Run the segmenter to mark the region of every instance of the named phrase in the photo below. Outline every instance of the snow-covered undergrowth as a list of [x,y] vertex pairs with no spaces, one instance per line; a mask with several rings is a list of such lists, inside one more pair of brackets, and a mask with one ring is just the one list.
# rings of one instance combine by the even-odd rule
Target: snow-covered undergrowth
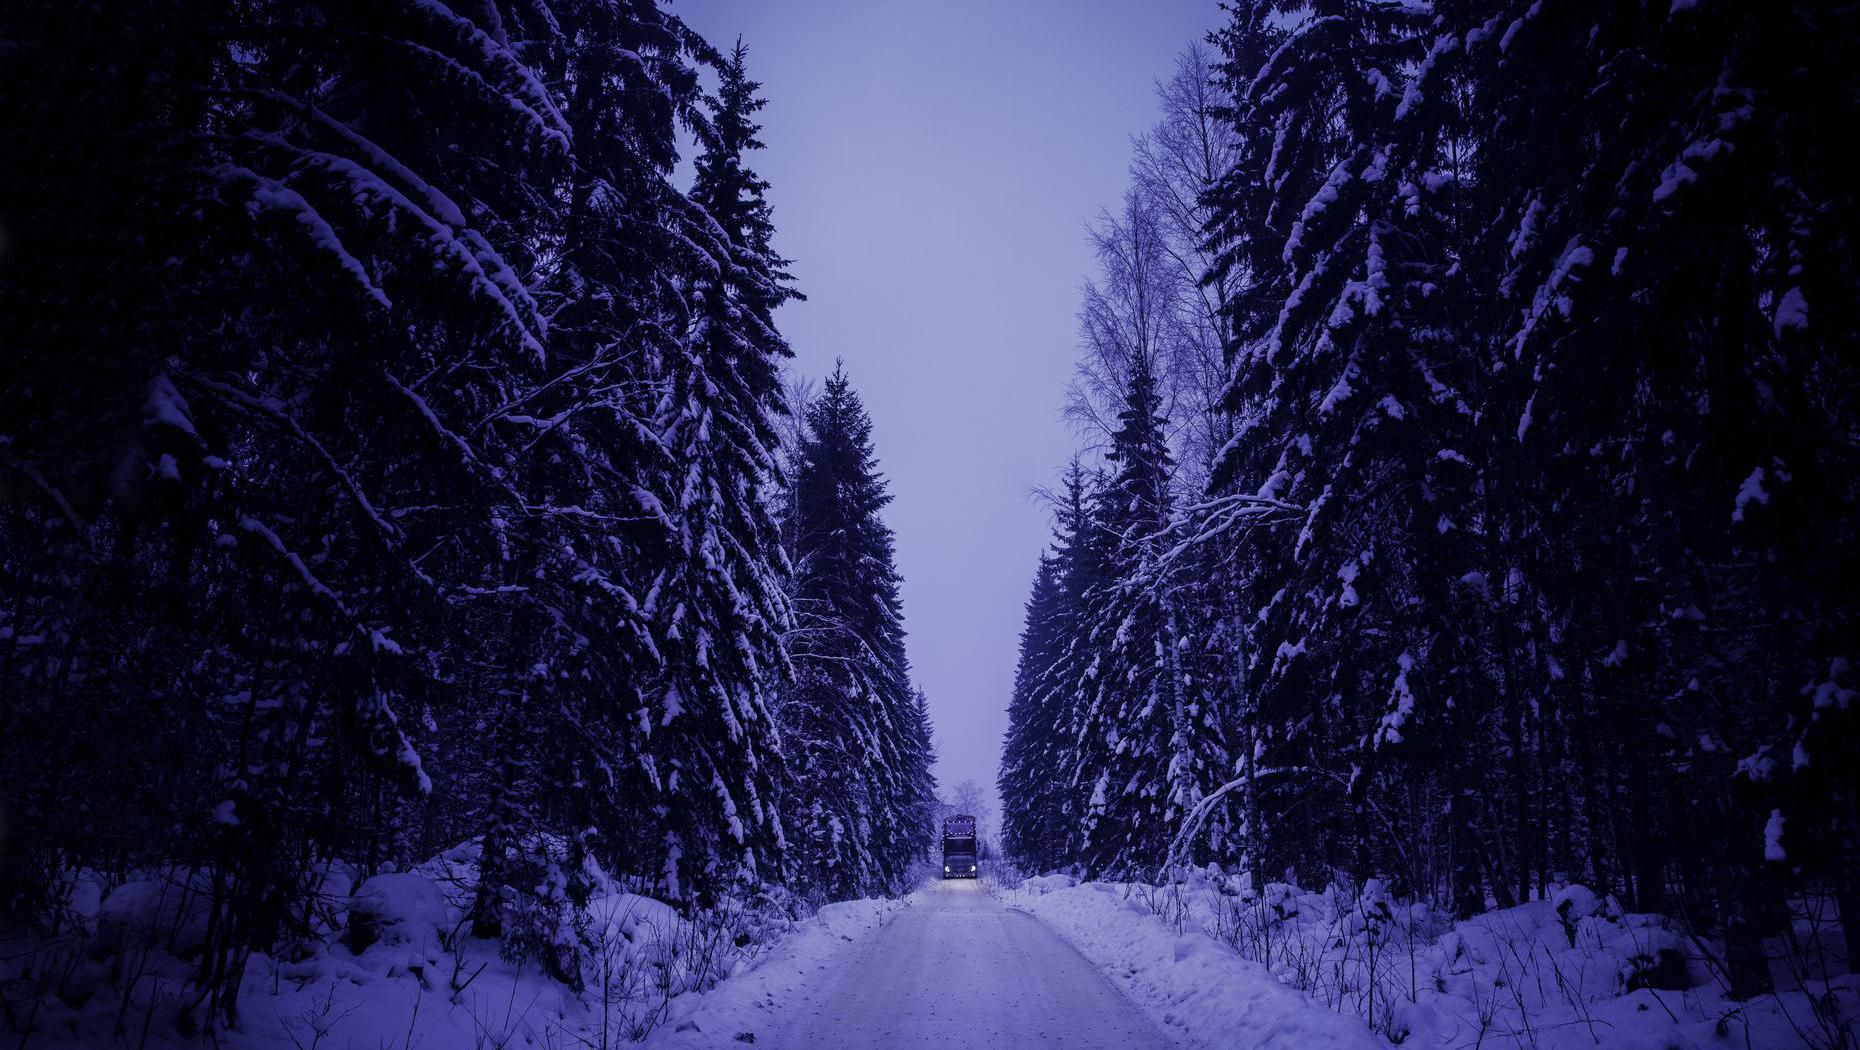
[[678,1046],[737,1045],[735,1035],[753,1029],[755,1001],[813,974],[821,957],[885,921],[896,902],[864,901],[827,906],[809,918],[795,901],[775,898],[730,899],[691,917],[609,883],[560,934],[577,940],[582,954],[580,991],[469,931],[476,848],[464,846],[413,870],[357,879],[332,867],[297,948],[279,957],[253,953],[237,986],[237,1026],[210,1032],[192,1032],[188,1018],[203,1014],[190,982],[210,935],[203,884],[181,872],[149,873],[114,886],[89,873],[77,878],[62,929],[51,935],[18,932],[0,937],[0,1029],[21,1034],[29,1047],[148,1048],[209,1046],[285,1050],[315,1047],[488,1050],[492,1048],[605,1048],[632,1044],[656,1033]]
[[[1828,979],[1778,961],[1778,994],[1739,1004],[1726,998],[1708,957],[1717,947],[1689,939],[1661,916],[1625,913],[1616,902],[1572,885],[1546,899],[1452,923],[1419,904],[1398,903],[1377,885],[1313,893],[1276,883],[1256,890],[1245,877],[1198,873],[1177,884],[1085,883],[1058,874],[1034,878],[1000,891],[1005,900],[1052,925],[1170,1032],[1192,1047],[1231,1047],[1237,1032],[1261,1048],[1406,1047],[1657,1050],[1850,1048],[1860,1044],[1860,978],[1845,974]],[[1812,946],[1805,930],[1794,950],[1833,951],[1840,932],[1823,928]]]
[[1003,899],[1047,923],[1098,967],[1166,1032],[1186,1046],[1222,1050],[1240,1045],[1266,1050],[1380,1050],[1381,1044],[1362,1023],[1315,1007],[1306,997],[1280,983],[1262,966],[1241,958],[1205,934],[1186,925],[1178,930],[1162,920],[1128,884],[1095,883],[1075,884],[1069,877],[1055,875],[1025,880],[1019,889],[1005,891]]

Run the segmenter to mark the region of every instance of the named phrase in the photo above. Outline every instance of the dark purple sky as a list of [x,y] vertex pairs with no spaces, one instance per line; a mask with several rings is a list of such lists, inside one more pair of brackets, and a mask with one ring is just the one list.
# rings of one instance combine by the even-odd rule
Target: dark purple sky
[[1155,121],[1154,82],[1172,72],[1175,54],[1221,20],[1215,0],[677,0],[672,9],[720,48],[743,36],[753,77],[764,85],[764,152],[753,163],[772,184],[778,242],[809,301],[784,307],[778,319],[805,375],[821,376],[841,357],[874,420],[877,450],[895,498],[886,519],[896,533],[911,660],[936,724],[942,785],[972,778],[993,790],[1023,611],[1038,554],[1049,538],[1050,514],[1032,491],[1054,480],[1076,442],[1061,410],[1073,366],[1079,287],[1093,268],[1084,225],[1125,189],[1130,139]]

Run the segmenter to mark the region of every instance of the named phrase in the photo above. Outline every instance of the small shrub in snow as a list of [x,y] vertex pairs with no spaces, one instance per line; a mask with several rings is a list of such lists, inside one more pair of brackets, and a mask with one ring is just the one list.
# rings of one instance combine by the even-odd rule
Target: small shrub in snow
[[1285,921],[1295,917],[1299,914],[1298,891],[1285,883],[1268,883],[1261,898],[1265,906],[1271,910],[1278,921]]
[[[1565,929],[1572,947],[1575,943],[1576,929],[1581,920],[1602,912],[1605,903],[1584,885],[1572,884],[1557,891],[1551,898],[1551,905]],[[1620,910],[1611,897],[1607,903],[1615,912]]]
[[417,952],[440,951],[443,931],[448,924],[448,905],[438,885],[426,876],[409,873],[389,873],[368,878],[356,891],[349,908],[346,942],[351,952],[360,955],[378,943],[388,947],[405,947]]

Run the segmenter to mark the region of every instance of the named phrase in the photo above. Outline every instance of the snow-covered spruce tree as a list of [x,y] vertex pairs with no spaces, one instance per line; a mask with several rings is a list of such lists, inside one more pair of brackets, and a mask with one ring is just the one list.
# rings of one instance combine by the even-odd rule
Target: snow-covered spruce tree
[[779,752],[768,687],[787,673],[780,638],[788,619],[781,545],[771,510],[777,480],[775,416],[784,410],[779,369],[791,353],[772,320],[777,306],[799,297],[772,246],[774,229],[764,181],[747,165],[747,154],[761,148],[753,116],[764,104],[745,69],[746,51],[740,42],[727,57],[694,40],[699,56],[715,67],[721,83],[697,126],[703,143],[688,204],[674,219],[690,251],[682,300],[691,304],[677,354],[669,357],[653,424],[669,460],[661,506],[675,524],[669,571],[655,575],[652,585],[660,615],[654,643],[667,662],[663,709],[649,745],[658,774],[681,781],[691,809],[683,822],[665,821],[666,873],[676,886],[708,892],[727,874],[780,878]]
[[[1338,3],[1235,5],[1218,43],[1237,164],[1206,196],[1214,278],[1227,281],[1233,439],[1216,465],[1213,492],[1171,516],[1168,550],[1134,578],[1120,565],[1086,594],[1091,615],[1044,671],[1075,730],[1064,761],[1100,772],[1065,800],[1095,802],[1099,821],[1146,805],[1119,800],[1102,741],[1151,724],[1103,704],[1128,678],[1127,636],[1105,631],[1095,612],[1132,594],[1172,596],[1183,619],[1179,681],[1225,714],[1241,835],[1203,841],[1204,855],[1313,878],[1391,876],[1463,912],[1547,894],[1553,878],[1576,878],[1642,908],[1667,910],[1724,941],[1731,986],[1742,996],[1767,988],[1760,947],[1792,890],[1836,894],[1858,912],[1854,792],[1838,773],[1854,749],[1852,606],[1842,590],[1854,518],[1852,366],[1836,350],[1854,337],[1853,197],[1828,150],[1855,96],[1851,13],[1772,9],[1537,4],[1492,7]],[[1032,693],[1019,687],[1003,786],[1012,811],[1030,806]],[[1210,691],[1201,655],[1227,660],[1232,683]],[[1087,842],[1063,844],[1056,863],[1090,860]],[[1206,557],[1175,583],[1155,566]]]
[[[164,835],[196,840],[205,829],[203,803],[210,774],[186,756],[202,723],[168,713],[188,683],[188,624],[166,630],[146,610],[188,607],[186,574],[168,571],[167,549],[137,542],[162,509],[141,498],[152,463],[138,453],[144,382],[159,365],[158,340],[177,320],[148,308],[186,285],[161,267],[170,248],[186,239],[188,188],[175,169],[209,163],[204,145],[175,117],[191,82],[179,41],[166,26],[198,27],[211,13],[174,2],[113,14],[103,4],[12,3],[0,11],[0,127],[18,152],[0,171],[0,399],[7,421],[0,425],[0,743],[0,807],[6,810],[8,847],[0,853],[0,911],[27,919],[58,903],[66,859],[135,854]],[[174,778],[162,794],[122,770],[163,769]],[[182,552],[200,545],[199,530],[180,530]],[[101,507],[120,504],[121,524],[101,522]],[[89,642],[113,638],[113,652]]]
[[[1171,435],[1190,431],[1196,455],[1206,455],[1207,428],[1173,424],[1172,409],[1200,420],[1210,409],[1201,396],[1212,380],[1198,373],[1203,355],[1188,345],[1209,335],[1205,306],[1183,266],[1182,227],[1170,225],[1168,192],[1148,179],[1126,195],[1121,214],[1103,217],[1092,234],[1101,272],[1087,287],[1081,314],[1081,366],[1071,394],[1071,414],[1106,445],[1112,478],[1097,493],[1096,525],[1108,555],[1103,582],[1086,596],[1077,660],[1063,660],[1056,671],[1073,699],[1071,775],[1081,787],[1088,825],[1124,819],[1113,796],[1127,787],[1133,808],[1149,804],[1135,799],[1162,799],[1162,808],[1139,820],[1148,838],[1169,842],[1171,825],[1200,797],[1201,782],[1224,774],[1224,759],[1208,766],[1199,698],[1192,694],[1180,640],[1194,633],[1194,610],[1180,605],[1176,578],[1163,579],[1160,538],[1172,516],[1174,473]],[[1107,826],[1105,834],[1121,843],[1087,864],[1149,866],[1161,859],[1129,846]],[[1132,739],[1122,719],[1167,719],[1166,742]],[[1160,759],[1171,782],[1165,787],[1140,765]],[[1110,772],[1112,756],[1126,757],[1137,765]],[[1136,736],[1150,736],[1153,726],[1135,729]],[[1145,406],[1133,415],[1133,395]]]
[[[1280,34],[1245,22],[1253,12],[1235,11],[1227,71],[1242,143],[1234,173],[1211,196],[1217,213],[1212,227],[1228,268],[1245,271],[1249,291],[1235,300],[1234,382],[1228,407],[1240,419],[1226,459],[1216,467],[1216,496],[1253,494],[1306,508],[1295,530],[1253,538],[1246,629],[1256,763],[1263,768],[1309,768],[1294,778],[1250,788],[1267,839],[1259,862],[1273,871],[1290,864],[1323,878],[1339,862],[1386,871],[1398,855],[1403,831],[1369,818],[1381,792],[1415,787],[1401,772],[1377,779],[1390,761],[1423,775],[1450,768],[1417,732],[1428,718],[1464,717],[1481,689],[1455,680],[1478,670],[1450,621],[1471,566],[1466,535],[1478,526],[1470,506],[1471,369],[1445,309],[1455,274],[1444,213],[1455,179],[1440,164],[1440,139],[1403,84],[1429,67],[1414,13],[1377,4],[1317,4]],[[1336,792],[1321,816],[1277,836],[1281,815],[1308,806],[1314,788]]]
[[1007,856],[1031,872],[1042,872],[1056,865],[1060,855],[1053,842],[1059,835],[1058,772],[1050,756],[1058,742],[1056,697],[1040,686],[1041,673],[1054,664],[1063,636],[1064,597],[1060,582],[1060,560],[1050,555],[1042,555],[1027,602],[997,786],[1002,800],[1011,800],[1002,814],[1002,848]]
[[[47,640],[4,653],[6,808],[46,827],[4,872],[10,903],[45,903],[66,865],[133,871],[167,863],[199,870],[215,916],[197,977],[203,1006],[231,1015],[243,958],[301,930],[313,868],[333,857],[372,869],[484,832],[478,926],[574,982],[577,950],[563,921],[592,887],[592,864],[690,902],[741,872],[779,872],[773,725],[756,696],[778,659],[778,558],[761,505],[774,358],[767,235],[717,217],[671,187],[676,121],[709,127],[688,57],[711,52],[652,3],[490,4],[148,6],[113,14],[85,5],[17,4],[6,11],[6,126],[35,159],[6,169],[9,264],[0,279],[7,339],[5,485],[36,497],[6,504],[4,572],[8,637]],[[71,821],[74,803],[138,819]],[[84,748],[68,729],[113,726]]]
[[[1455,804],[1441,866],[1462,909],[1542,891],[1551,870],[1573,870],[1648,907],[1669,907],[1724,926],[1741,974],[1756,974],[1752,917],[1765,913],[1759,855],[1793,857],[1774,835],[1795,803],[1830,830],[1849,825],[1847,793],[1798,789],[1770,756],[1798,733],[1841,755],[1826,727],[1842,723],[1848,659],[1825,632],[1846,616],[1812,580],[1834,563],[1853,494],[1821,464],[1840,441],[1812,421],[1842,418],[1852,405],[1825,392],[1839,366],[1805,335],[1809,282],[1851,280],[1847,242],[1831,231],[1851,199],[1825,184],[1817,131],[1843,67],[1825,50],[1783,60],[1799,17],[1562,8],[1553,13],[1522,4],[1498,13],[1443,7],[1402,81],[1393,118],[1368,124],[1370,148],[1388,151],[1389,186],[1414,185],[1400,210],[1345,179],[1323,211],[1345,206],[1348,236],[1391,231],[1426,249],[1405,264],[1426,267],[1422,302],[1381,295],[1385,330],[1359,329],[1427,366],[1435,406],[1401,400],[1406,428],[1467,459],[1465,473],[1392,465],[1443,511],[1437,540],[1371,506],[1372,536],[1402,536],[1405,619],[1377,624],[1378,637],[1420,637],[1433,659],[1402,645],[1415,666],[1383,718],[1374,725],[1357,785],[1385,782],[1415,793],[1414,813],[1444,788]],[[1233,261],[1271,282],[1273,198],[1242,178],[1224,228]],[[1348,535],[1312,530],[1257,576],[1259,593],[1297,599],[1298,547],[1347,555]],[[1277,314],[1254,313],[1256,331],[1293,331],[1323,282],[1280,280]],[[1270,72],[1295,49],[1288,44],[1235,78],[1279,101],[1292,97]],[[1770,535],[1762,516],[1793,498],[1820,527]],[[1430,753],[1474,760],[1429,790]],[[1337,841],[1318,860],[1381,869]],[[1281,427],[1268,421],[1261,447],[1245,431],[1235,450],[1276,449]],[[1690,833],[1726,821],[1744,829],[1727,842]],[[1314,18],[1288,25],[1292,43],[1322,27]],[[1241,412],[1279,407],[1271,385]],[[1573,796],[1568,806],[1542,793],[1546,777]],[[1840,41],[1852,27],[1828,25],[1815,38]],[[1807,867],[1840,868],[1811,847]],[[1401,273],[1402,261],[1385,250],[1385,272]]]
[[1192,756],[1186,749],[1185,704],[1179,663],[1178,626],[1168,591],[1140,586],[1146,563],[1153,559],[1170,510],[1169,474],[1171,467],[1148,348],[1137,347],[1129,359],[1124,405],[1106,457],[1114,470],[1098,494],[1093,526],[1104,532],[1108,551],[1107,582],[1086,596],[1085,615],[1095,659],[1082,682],[1084,711],[1076,730],[1075,783],[1092,785],[1085,816],[1081,859],[1090,871],[1130,871],[1156,863],[1168,846],[1172,820],[1193,803]]
[[[1208,786],[1229,776],[1225,716],[1235,705],[1232,659],[1219,642],[1233,604],[1223,583],[1232,535],[1209,525],[1209,511],[1199,500],[1218,455],[1233,437],[1233,416],[1221,406],[1228,383],[1232,297],[1243,284],[1242,270],[1217,268],[1216,244],[1203,234],[1213,212],[1206,192],[1224,179],[1236,158],[1237,139],[1224,115],[1231,107],[1223,82],[1213,76],[1214,54],[1196,43],[1180,54],[1175,74],[1156,89],[1163,116],[1150,132],[1133,143],[1132,185],[1122,217],[1105,220],[1094,234],[1104,272],[1102,283],[1088,286],[1085,379],[1098,381],[1092,421],[1117,412],[1127,370],[1127,348],[1138,344],[1151,350],[1163,429],[1173,456],[1169,487],[1181,497],[1168,522],[1123,586],[1137,594],[1155,595],[1175,647],[1159,659],[1171,683],[1171,805],[1163,820],[1194,856],[1225,856],[1237,799],[1199,815],[1193,809]],[[1180,835],[1181,819],[1193,813],[1195,834]]]
[[1039,646],[1024,648],[1025,690],[1012,710],[1000,785],[1005,808],[1002,824],[1022,852],[1009,854],[1027,869],[1046,870],[1077,864],[1092,785],[1078,782],[1080,735],[1097,657],[1092,645],[1086,598],[1107,582],[1108,543],[1106,533],[1094,525],[1095,490],[1101,482],[1075,457],[1068,467],[1055,502],[1056,532],[1051,554],[1055,590],[1037,620],[1030,605],[1028,625]]
[[[781,552],[769,508],[780,403],[778,364],[789,353],[771,317],[794,294],[774,252],[764,184],[745,163],[758,144],[752,115],[760,105],[739,50],[725,59],[651,4],[630,8],[596,5],[562,30],[571,43],[548,80],[575,88],[563,105],[579,141],[601,144],[565,192],[570,219],[550,288],[563,304],[554,319],[566,356],[559,379],[517,399],[511,423],[531,428],[531,442],[567,486],[595,487],[600,503],[579,502],[593,547],[572,549],[579,607],[610,619],[594,645],[583,634],[553,678],[591,680],[593,693],[567,730],[586,749],[558,767],[545,798],[571,807],[546,825],[593,829],[568,841],[566,853],[495,816],[488,835],[519,869],[561,867],[572,907],[579,851],[668,900],[701,904],[737,880],[781,877],[780,768],[776,726],[766,689],[786,672],[779,637],[787,618]],[[674,119],[690,122],[703,146],[689,198],[670,187]],[[703,106],[687,55],[718,67],[722,89]]]
[[939,810],[940,806],[939,786],[934,772],[937,756],[927,694],[920,688],[914,688],[903,753],[903,764],[906,771],[902,822],[907,836],[928,846],[940,836]]
[[912,863],[930,842],[921,820],[934,804],[926,726],[910,684],[891,534],[880,513],[890,500],[873,451],[870,419],[842,369],[837,369],[806,410],[806,427],[793,472],[789,534],[794,624],[788,644],[795,677],[784,689],[778,710],[786,757],[785,815],[794,881],[805,890],[833,899],[900,890]]
[[[498,547],[488,520],[519,515],[508,480],[461,468],[457,445],[432,441],[431,389],[450,366],[475,362],[466,387],[487,400],[537,358],[548,324],[518,274],[535,263],[535,243],[511,231],[548,229],[548,201],[527,189],[566,167],[567,136],[512,53],[434,8],[328,9],[260,4],[125,16],[123,34],[99,41],[126,79],[62,103],[57,34],[117,18],[91,10],[25,12],[40,20],[21,51],[52,67],[20,108],[28,140],[71,162],[63,171],[25,169],[12,200],[27,266],[10,270],[8,318],[26,322],[8,342],[28,364],[7,394],[19,427],[9,474],[45,479],[41,493],[68,530],[57,554],[87,577],[105,567],[91,552],[108,548],[113,594],[83,584],[65,591],[49,636],[63,638],[51,666],[31,659],[9,667],[9,681],[50,706],[15,712],[30,728],[6,739],[29,744],[67,723],[70,710],[167,712],[160,735],[187,746],[171,766],[138,761],[142,776],[109,776],[83,760],[46,770],[52,780],[114,785],[100,806],[164,815],[113,845],[118,869],[173,863],[202,868],[214,918],[196,977],[203,1007],[230,1015],[244,958],[299,929],[313,863],[335,854],[372,866],[415,845],[391,820],[394,796],[430,788],[415,741],[422,716],[476,685],[454,610],[506,582],[483,559]],[[128,213],[101,217],[66,192],[73,183],[126,178],[137,185]],[[71,629],[101,614],[124,622],[123,633]],[[53,794],[19,808],[61,820]],[[115,305],[106,314],[91,310],[101,280]],[[58,448],[58,432],[83,434],[83,446]],[[150,147],[117,157],[125,140]],[[409,62],[436,75],[407,77]]]
[[[1474,72],[1500,133],[1481,148],[1479,176],[1493,189],[1490,258],[1508,259],[1500,289],[1512,309],[1491,335],[1500,360],[1513,362],[1513,438],[1537,465],[1518,531],[1551,615],[1542,632],[1569,690],[1572,722],[1593,735],[1582,791],[1598,798],[1588,835],[1607,880],[1645,908],[1667,908],[1723,929],[1732,987],[1743,996],[1769,987],[1759,942],[1777,913],[1770,901],[1789,878],[1827,878],[1852,899],[1853,793],[1827,782],[1821,764],[1851,757],[1851,606],[1827,584],[1849,560],[1855,494],[1840,427],[1852,427],[1851,369],[1834,350],[1854,338],[1854,198],[1828,148],[1854,99],[1853,13],[1746,8],[1627,11],[1600,5],[1548,12],[1514,4],[1480,25]],[[1552,516],[1581,514],[1577,527],[1551,531]],[[1545,105],[1550,98],[1585,98],[1586,105]]]

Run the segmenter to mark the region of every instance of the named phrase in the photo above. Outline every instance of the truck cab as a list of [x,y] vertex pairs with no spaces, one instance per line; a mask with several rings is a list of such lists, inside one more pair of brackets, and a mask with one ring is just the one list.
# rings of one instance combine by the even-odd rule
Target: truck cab
[[978,877],[978,859],[976,821],[973,815],[957,814],[945,818],[943,825],[942,856],[942,875],[943,879]]

